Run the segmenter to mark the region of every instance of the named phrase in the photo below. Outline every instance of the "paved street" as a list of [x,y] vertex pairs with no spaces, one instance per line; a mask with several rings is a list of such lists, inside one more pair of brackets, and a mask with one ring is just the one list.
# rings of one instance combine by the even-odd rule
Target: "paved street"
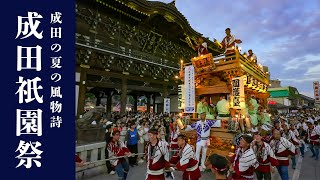
[[311,153],[309,150],[306,154],[306,155],[302,162],[301,169],[299,172],[299,180],[320,180],[320,160],[317,160],[317,161],[311,158],[310,159]]
[[[144,180],[146,176],[146,164],[144,163],[140,165],[130,169],[127,180]],[[104,174],[95,177],[89,178],[84,178],[84,180],[118,180],[116,173],[115,175]],[[211,172],[204,172],[203,171],[201,180],[212,180],[213,178],[213,176]],[[175,173],[174,171],[175,179],[180,180],[182,179],[182,172],[180,172],[176,171]],[[170,178],[167,178],[167,180],[170,180]]]
[[[311,153],[308,151],[306,154],[305,158],[299,157],[297,160],[297,166],[296,170],[293,170],[290,165],[289,169],[289,172],[290,180],[320,180],[320,161],[315,161],[314,159],[310,158]],[[141,165],[131,168],[128,176],[128,180],[143,180],[145,177],[146,168],[145,164],[141,164]],[[117,180],[117,175],[110,175],[106,173],[101,175],[89,178],[82,178],[85,180]],[[207,171],[202,173],[202,177],[201,180],[214,180],[214,178],[211,172]],[[177,171],[174,173],[177,180],[181,179],[182,173]],[[275,180],[281,180],[281,179],[278,173],[276,172],[273,177],[272,179]],[[168,180],[171,178],[167,178]]]

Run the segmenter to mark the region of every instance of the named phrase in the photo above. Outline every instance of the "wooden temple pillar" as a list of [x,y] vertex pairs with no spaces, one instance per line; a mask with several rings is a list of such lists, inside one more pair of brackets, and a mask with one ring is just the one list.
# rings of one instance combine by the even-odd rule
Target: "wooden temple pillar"
[[137,106],[138,104],[138,96],[139,95],[136,94],[132,95],[134,99],[133,110],[133,112],[138,112]]
[[156,96],[153,94],[152,98],[153,102],[152,107],[153,105],[153,113],[157,112],[156,111]]
[[111,109],[112,103],[112,95],[109,93],[107,97],[107,104],[106,102],[107,109],[106,107],[107,114],[107,118],[110,119],[111,117],[111,111],[112,107]]
[[85,102],[86,87],[87,73],[85,69],[83,68],[81,68],[80,73],[79,91],[78,101],[77,114],[77,118],[81,118],[79,117],[82,116],[84,112]]
[[101,103],[100,91],[96,90],[97,91],[91,92],[95,95],[96,99],[96,106],[99,106]]
[[150,100],[151,102],[150,94],[148,94],[146,95],[147,99],[147,112],[150,113],[150,102],[151,104]]
[[123,115],[126,113],[127,96],[127,79],[123,78],[122,81],[121,96],[121,103],[120,114]]
[[163,87],[163,98],[167,98],[169,96],[167,86],[167,84],[164,84]]
[[167,88],[167,84],[164,84],[163,86],[162,97],[163,95],[163,100],[162,107],[160,111],[163,113],[164,113],[164,108],[165,104],[163,103],[165,103],[164,98],[168,98],[169,96],[168,89]]

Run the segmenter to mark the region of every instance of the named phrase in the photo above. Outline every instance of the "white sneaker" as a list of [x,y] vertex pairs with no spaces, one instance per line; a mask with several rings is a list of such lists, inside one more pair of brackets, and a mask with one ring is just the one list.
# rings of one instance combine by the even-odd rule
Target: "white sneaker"
[[115,174],[115,171],[112,171],[108,174],[113,175]]
[[200,167],[199,165],[199,170],[203,172],[204,170],[201,165]]
[[144,160],[140,159],[138,162],[138,164],[140,164],[144,163]]
[[206,170],[206,166],[205,165],[201,165],[201,166],[204,172]]
[[172,171],[170,174],[171,179],[175,179],[175,177]]

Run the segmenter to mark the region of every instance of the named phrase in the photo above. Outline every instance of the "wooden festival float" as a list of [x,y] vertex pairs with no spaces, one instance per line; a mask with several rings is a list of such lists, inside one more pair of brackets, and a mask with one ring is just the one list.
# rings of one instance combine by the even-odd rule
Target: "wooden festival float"
[[[183,98],[187,98],[186,91],[186,83],[191,83],[186,81],[194,82],[194,96],[195,100],[194,107],[195,113],[189,114],[183,113],[182,117],[191,117],[187,124],[191,124],[198,120],[198,115],[196,112],[196,107],[199,95],[205,95],[209,101],[210,99],[210,104],[216,104],[219,100],[219,94],[225,94],[230,103],[230,112],[231,116],[230,121],[227,119],[218,120],[219,127],[211,128],[210,143],[207,153],[209,155],[216,153],[223,155],[228,155],[229,153],[234,151],[234,139],[242,133],[246,133],[246,130],[239,127],[232,127],[235,129],[230,132],[230,122],[235,122],[248,120],[245,116],[245,95],[248,97],[255,96],[261,106],[267,107],[267,99],[269,96],[267,89],[269,85],[269,73],[267,67],[250,62],[247,58],[240,54],[238,50],[233,54],[213,57],[211,53],[192,58],[191,62],[185,63],[181,62],[180,78],[184,84],[179,86],[181,101],[180,109],[184,109],[186,105]],[[189,143],[195,146],[197,138],[197,135],[195,131],[180,131],[189,137]],[[186,74],[186,69],[191,67],[194,69],[194,79],[185,79]]]

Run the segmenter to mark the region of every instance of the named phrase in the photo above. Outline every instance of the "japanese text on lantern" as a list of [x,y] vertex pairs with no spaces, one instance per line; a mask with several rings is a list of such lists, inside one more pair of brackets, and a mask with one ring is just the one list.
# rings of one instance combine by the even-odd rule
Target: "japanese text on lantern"
[[314,94],[315,102],[318,103],[320,102],[320,94],[319,85],[319,81],[315,81],[313,82],[314,90]]
[[245,105],[244,98],[244,82],[245,76],[241,76],[243,77],[237,77],[232,79],[232,101],[233,99],[232,104],[233,108],[238,109],[243,109]]
[[59,100],[63,99],[62,98],[61,87],[59,84],[59,80],[60,81],[62,77],[60,73],[59,72],[62,68],[61,61],[62,57],[60,53],[60,52],[62,48],[60,44],[58,43],[61,41],[62,33],[62,28],[60,27],[62,23],[62,13],[58,12],[54,12],[56,13],[51,14],[51,22],[50,20],[51,28],[51,39],[55,40],[55,43],[51,45],[51,49],[52,53],[51,60],[52,64],[50,68],[55,70],[53,71],[55,71],[51,76],[51,80],[55,85],[51,87],[50,100],[51,98],[50,104],[50,108],[52,115],[50,119],[50,128],[60,128],[62,123],[62,117],[59,115],[62,111],[62,104]]
[[[24,46],[27,38],[36,38],[39,42],[43,37],[43,31],[39,30],[39,26],[43,17],[42,15],[36,12],[29,12],[24,16],[18,16],[18,27],[15,39],[20,41],[17,47],[17,70],[19,74],[18,80],[16,83],[19,87],[15,94],[18,95],[18,102],[20,106],[33,102],[39,104],[43,104],[43,95],[41,95],[43,88],[41,85],[41,78],[37,76],[31,79],[26,78],[22,75],[30,74],[27,72],[34,71],[39,72],[42,68],[41,63],[42,57],[41,53],[42,51],[42,47],[36,44],[33,46]],[[31,136],[42,136],[42,109],[16,109],[16,136],[20,136],[24,138]],[[38,167],[42,167],[40,162],[42,151],[38,149],[42,144],[38,141],[34,142],[30,141],[20,140],[18,147],[16,150],[19,154],[16,158],[20,161],[16,168],[23,166],[28,169],[31,168],[33,163]]]
[[240,105],[240,83],[239,81],[241,80],[237,79],[233,79],[232,82],[233,87],[232,88],[232,96],[234,97],[233,102],[233,106],[235,107],[239,107]]

